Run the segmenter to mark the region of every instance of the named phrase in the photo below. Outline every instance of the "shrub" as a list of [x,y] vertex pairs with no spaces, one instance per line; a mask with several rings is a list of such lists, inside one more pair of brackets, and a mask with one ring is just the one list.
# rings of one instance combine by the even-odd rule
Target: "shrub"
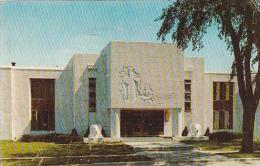
[[242,135],[238,133],[234,133],[228,132],[222,131],[224,132],[217,132],[209,134],[209,140],[219,142],[230,142],[234,140],[234,139],[238,139],[242,137]]
[[90,127],[88,127],[86,132],[84,136],[84,137],[88,137],[90,133]]
[[19,140],[19,141],[24,142],[52,142],[60,144],[68,144],[72,142],[83,142],[83,138],[79,136],[74,135],[64,134],[53,133],[51,134],[33,135],[23,135]]
[[24,142],[54,142],[54,140],[57,134],[55,133],[51,133],[53,134],[47,134],[35,135],[31,135],[27,134],[22,136],[19,140],[19,141]]
[[186,125],[184,129],[182,132],[182,136],[187,136],[188,134],[188,129]]
[[77,130],[74,128],[73,128],[70,136],[79,136]]
[[209,128],[207,128],[205,133],[204,136],[209,136],[210,135],[210,131]]
[[105,136],[106,138],[106,134],[104,129],[102,127],[101,132],[104,138]]

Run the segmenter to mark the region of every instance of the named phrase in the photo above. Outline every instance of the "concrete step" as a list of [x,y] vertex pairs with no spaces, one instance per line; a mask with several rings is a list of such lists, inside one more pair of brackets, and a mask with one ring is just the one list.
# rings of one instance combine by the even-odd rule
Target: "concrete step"
[[134,147],[135,150],[139,152],[140,151],[158,151],[156,152],[163,151],[189,151],[194,149],[194,147],[192,146],[170,146],[166,147]]
[[167,137],[125,137],[121,138],[121,141],[124,142],[172,142],[173,140],[173,138]]
[[185,150],[186,151],[189,151],[194,149],[194,147],[190,145],[185,144],[173,141],[174,142],[127,142],[125,143],[134,147],[134,148],[137,152],[144,151],[149,152],[156,151],[154,152],[165,151],[165,152],[167,151],[171,152],[176,151],[182,151],[183,154]]
[[147,151],[145,152],[154,151],[158,152],[163,151],[180,151],[178,152],[183,151],[187,151],[195,149],[192,147],[164,147],[158,148],[160,147],[156,148],[141,148],[137,147],[135,148],[134,148],[137,152],[142,151]]

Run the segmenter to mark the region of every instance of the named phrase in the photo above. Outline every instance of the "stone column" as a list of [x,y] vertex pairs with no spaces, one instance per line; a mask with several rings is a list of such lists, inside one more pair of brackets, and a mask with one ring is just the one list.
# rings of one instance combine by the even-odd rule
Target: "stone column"
[[173,115],[172,120],[173,118],[172,126],[173,136],[176,137],[181,137],[183,128],[182,129],[183,117],[182,110],[177,108],[178,109],[171,109],[173,110],[172,113],[172,117]]
[[181,137],[182,136],[183,124],[182,126],[183,122],[183,116],[182,109],[177,109],[178,113],[178,137]]
[[120,109],[111,109],[111,120],[110,118],[111,122],[110,121],[111,125],[111,137],[114,138],[120,138],[121,134],[120,133]]
[[164,113],[164,136],[167,137],[173,137],[173,111],[175,110],[171,109],[166,109]]

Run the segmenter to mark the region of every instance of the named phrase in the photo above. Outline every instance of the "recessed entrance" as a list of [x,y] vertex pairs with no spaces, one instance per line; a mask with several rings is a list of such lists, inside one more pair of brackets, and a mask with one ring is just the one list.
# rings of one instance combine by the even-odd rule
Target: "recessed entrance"
[[163,135],[164,127],[164,110],[121,110],[120,120],[121,124],[121,136],[124,137],[146,137]]

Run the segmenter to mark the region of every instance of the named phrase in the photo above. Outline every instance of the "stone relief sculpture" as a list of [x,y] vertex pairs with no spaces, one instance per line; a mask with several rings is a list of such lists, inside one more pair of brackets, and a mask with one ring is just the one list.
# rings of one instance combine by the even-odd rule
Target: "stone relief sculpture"
[[153,100],[153,92],[151,88],[149,83],[145,83],[142,96],[141,95],[141,99],[147,103],[151,103]]
[[143,90],[142,87],[141,82],[141,78],[140,74],[136,72],[135,68],[131,66],[123,66],[123,69],[119,72],[121,79],[120,85],[119,89],[124,101],[124,102],[129,101],[134,101],[138,98],[147,103],[151,103],[153,100],[153,91],[149,83],[146,83],[145,82]]

